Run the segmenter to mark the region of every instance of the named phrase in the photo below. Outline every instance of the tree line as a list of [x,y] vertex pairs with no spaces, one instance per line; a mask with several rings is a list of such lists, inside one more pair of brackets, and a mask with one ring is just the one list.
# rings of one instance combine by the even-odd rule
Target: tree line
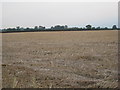
[[0,31],[3,32],[28,32],[41,31],[77,31],[90,30],[116,30],[120,29],[116,27],[118,26],[114,25],[110,28],[106,27],[103,28],[99,27],[94,27],[91,25],[86,25],[86,26],[81,28],[77,27],[74,27],[70,28],[66,25],[57,25],[55,26],[50,27],[52,28],[47,28],[43,26],[36,26],[32,28],[29,27],[25,28],[18,26],[14,28],[10,28],[2,29]]

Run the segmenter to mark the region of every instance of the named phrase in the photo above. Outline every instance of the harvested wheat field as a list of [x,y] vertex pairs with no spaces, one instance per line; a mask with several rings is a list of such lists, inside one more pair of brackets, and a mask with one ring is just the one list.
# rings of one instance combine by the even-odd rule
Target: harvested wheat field
[[31,32],[9,33],[4,33],[2,34],[3,38],[2,37],[3,42],[2,51],[3,49],[2,58],[2,68],[3,88],[117,88],[118,86],[118,76],[117,78],[118,72],[118,58],[118,38],[117,40],[118,35],[118,31],[116,30],[112,31],[108,30],[109,31],[71,31],[49,32]]

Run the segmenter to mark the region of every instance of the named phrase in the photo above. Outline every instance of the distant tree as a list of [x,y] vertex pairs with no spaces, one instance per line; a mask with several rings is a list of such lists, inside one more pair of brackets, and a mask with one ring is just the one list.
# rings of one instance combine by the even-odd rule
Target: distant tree
[[115,25],[114,24],[112,28],[113,30],[117,29],[117,26]]
[[69,27],[66,25],[63,27],[66,29]]
[[108,27],[103,28],[106,30],[108,30]]
[[82,30],[85,30],[85,27],[83,27]]
[[39,29],[38,26],[35,26],[34,28],[35,30]]
[[22,27],[19,29],[22,31],[24,31],[24,28]]
[[45,28],[46,27],[40,26],[39,25],[39,30],[44,30]]
[[53,27],[52,25],[51,29],[54,30],[62,30],[67,29],[67,25],[63,26],[57,25]]
[[86,29],[91,29],[93,27],[90,25],[86,25]]
[[92,27],[92,30],[95,30],[95,27]]
[[28,28],[27,26],[26,30],[30,30],[29,26]]
[[20,26],[17,26],[16,29],[19,30],[20,30]]
[[53,25],[50,29],[54,29]]
[[81,30],[84,28],[79,28]]
[[102,28],[98,27],[95,29],[99,30]]

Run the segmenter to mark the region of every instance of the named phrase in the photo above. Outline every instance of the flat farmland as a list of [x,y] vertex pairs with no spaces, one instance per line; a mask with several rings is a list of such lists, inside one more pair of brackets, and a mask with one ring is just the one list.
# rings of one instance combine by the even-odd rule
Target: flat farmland
[[2,36],[2,78],[3,88],[114,88],[118,87],[118,35],[118,31],[116,30],[112,31],[108,30],[104,31],[69,31],[47,32],[31,32],[9,33],[3,33]]

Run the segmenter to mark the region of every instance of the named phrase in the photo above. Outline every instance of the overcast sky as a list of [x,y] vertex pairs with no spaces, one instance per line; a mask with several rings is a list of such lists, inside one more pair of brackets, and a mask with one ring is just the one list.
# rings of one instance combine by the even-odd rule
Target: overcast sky
[[2,24],[3,28],[20,26],[25,27],[33,27],[37,25],[41,25],[43,26],[50,27],[56,25],[67,25],[70,27],[82,27],[88,25],[86,24],[90,24],[96,27],[96,26],[107,27],[112,27],[113,24],[118,25],[118,9],[117,2],[6,2],[2,4],[2,13],[3,17],[2,18]]

